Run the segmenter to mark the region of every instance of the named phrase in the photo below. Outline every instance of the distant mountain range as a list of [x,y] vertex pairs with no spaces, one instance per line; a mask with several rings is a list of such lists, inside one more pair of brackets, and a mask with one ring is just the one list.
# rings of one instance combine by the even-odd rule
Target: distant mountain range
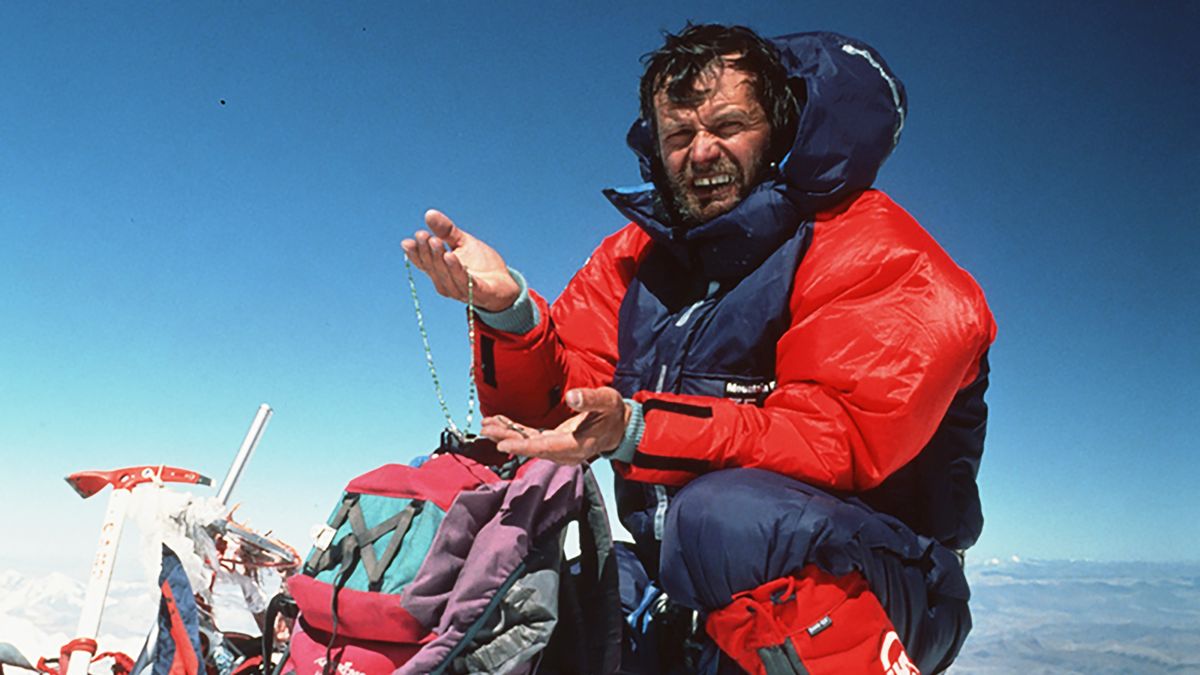
[[1127,674],[1200,673],[1200,563],[1164,563],[1013,560],[968,564],[968,576],[971,581],[974,628],[960,657],[950,672],[966,674],[1015,673],[1029,674],[1050,673]]
[[[956,674],[1037,673],[1139,674],[1200,673],[1200,563],[1161,563],[1015,560],[968,563],[975,628],[951,672]],[[31,660],[55,654],[74,630],[83,596],[83,583],[57,573],[37,578],[0,570],[0,641],[14,644]],[[158,595],[143,584],[114,582],[105,614],[100,649],[118,649],[135,657],[157,612]]]

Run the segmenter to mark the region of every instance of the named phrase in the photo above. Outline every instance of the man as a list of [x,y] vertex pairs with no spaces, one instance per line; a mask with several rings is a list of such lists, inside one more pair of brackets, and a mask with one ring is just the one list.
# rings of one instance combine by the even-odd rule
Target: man
[[551,308],[498,253],[433,210],[425,215],[429,229],[404,242],[405,252],[445,296],[465,300],[469,268],[483,322],[477,363],[487,434],[506,452],[578,464],[605,454],[614,462],[620,518],[636,539],[636,557],[675,603],[699,611],[708,634],[739,667],[755,673],[934,672],[948,668],[971,626],[960,552],[975,542],[982,525],[975,482],[986,420],[987,353],[995,326],[980,289],[901,208],[869,186],[898,139],[905,115],[905,90],[877,53],[864,44],[830,33],[797,34],[766,42],[745,27],[689,26],[648,57],[641,85],[641,116],[628,135],[647,184],[605,193],[631,223],[604,241]]

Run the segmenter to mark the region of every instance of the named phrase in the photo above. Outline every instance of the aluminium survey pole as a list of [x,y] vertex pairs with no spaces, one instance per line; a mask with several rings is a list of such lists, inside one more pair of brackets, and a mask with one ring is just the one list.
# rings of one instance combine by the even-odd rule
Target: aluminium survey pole
[[228,505],[229,497],[242,473],[246,464],[256,448],[273,413],[272,408],[264,402],[259,407],[256,415],[229,470],[226,475],[217,494],[217,499],[224,505]]

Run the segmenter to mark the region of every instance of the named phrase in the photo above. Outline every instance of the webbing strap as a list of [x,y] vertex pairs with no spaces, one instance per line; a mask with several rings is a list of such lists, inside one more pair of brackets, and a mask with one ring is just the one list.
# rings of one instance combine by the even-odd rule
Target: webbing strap
[[382,570],[386,570],[393,562],[414,519],[423,509],[425,502],[421,500],[413,500],[407,508],[396,519],[396,524],[393,530],[394,533],[378,562],[381,571],[380,576],[380,582],[382,579]]
[[[298,607],[294,599],[282,592],[275,595],[268,604],[263,623],[264,627],[274,627],[276,619],[281,615],[290,619],[294,620],[298,613]],[[264,628],[261,635],[260,644],[262,655],[261,675],[275,675],[275,667],[273,663],[275,631],[273,628]],[[283,661],[287,658],[285,654]],[[282,667],[282,662],[278,665]]]
[[[409,529],[414,518],[423,508],[424,500],[412,500],[405,509],[373,527],[367,527],[361,508],[356,503],[350,510],[348,516],[358,547],[358,552],[369,581],[369,590],[376,591],[381,588],[384,573],[397,554],[403,538]],[[389,533],[393,535],[381,557],[376,554],[374,543]]]
[[782,644],[770,647],[763,647],[756,650],[768,675],[809,675],[809,671],[803,664],[790,639],[785,639]]
[[[305,566],[304,573],[314,577],[319,573],[336,567],[341,559],[341,542],[337,545],[331,545],[322,551]],[[358,494],[352,493],[346,493],[338,510],[331,519],[327,527],[335,531],[339,529],[345,522],[351,509],[357,505]]]
[[[325,662],[322,668],[322,675],[333,675],[340,671],[332,653],[333,645],[337,642],[339,625],[338,606],[338,600],[339,594],[351,575],[357,560],[357,546],[347,547],[350,562],[345,565],[341,573],[335,580],[331,599],[331,613],[332,621],[330,638],[326,646]],[[352,540],[354,535],[348,535],[343,541]]]
[[[357,493],[346,493],[340,507],[327,526],[338,531],[348,520],[352,531],[320,553],[305,567],[305,573],[313,576],[341,565],[346,569],[361,560],[369,582],[368,590],[377,591],[381,589],[385,572],[394,560],[415,517],[422,511],[425,504],[425,500],[411,500],[406,508],[372,527],[367,526]],[[374,543],[389,533],[393,534],[382,554],[377,556]]]

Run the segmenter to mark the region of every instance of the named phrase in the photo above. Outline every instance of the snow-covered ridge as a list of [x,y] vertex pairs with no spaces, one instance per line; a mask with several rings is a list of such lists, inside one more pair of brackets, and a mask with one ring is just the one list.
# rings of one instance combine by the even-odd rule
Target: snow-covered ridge
[[[8,642],[16,647],[34,664],[40,656],[56,656],[61,646],[72,637],[78,621],[85,590],[85,583],[60,573],[41,575],[27,575],[9,570],[0,570],[0,642]],[[151,584],[123,581],[112,581],[98,641],[100,651],[121,651],[136,657],[157,614],[159,592]]]

